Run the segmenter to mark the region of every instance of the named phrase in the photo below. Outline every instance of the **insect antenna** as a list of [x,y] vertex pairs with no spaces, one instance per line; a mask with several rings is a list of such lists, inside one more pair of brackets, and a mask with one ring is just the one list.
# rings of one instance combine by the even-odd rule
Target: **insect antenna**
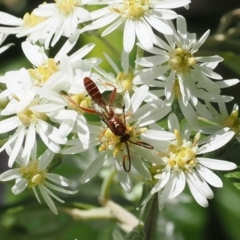
[[[126,172],[129,172],[131,169],[131,158],[128,144],[127,143],[126,141],[125,143],[127,151],[127,156],[126,154],[123,158],[123,167]],[[127,165],[126,162],[126,158],[128,158],[128,167],[125,165]]]

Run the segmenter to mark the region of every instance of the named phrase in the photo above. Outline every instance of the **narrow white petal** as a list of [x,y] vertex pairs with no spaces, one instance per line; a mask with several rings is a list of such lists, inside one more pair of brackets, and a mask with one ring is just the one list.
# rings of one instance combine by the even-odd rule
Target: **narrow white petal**
[[143,136],[150,139],[159,140],[163,140],[167,141],[172,140],[176,138],[175,134],[171,133],[171,132],[156,130],[147,129],[141,136]]
[[142,85],[144,86],[139,87],[134,93],[131,98],[131,108],[130,110],[132,114],[134,114],[142,103],[148,91],[148,87],[146,85]]
[[222,88],[226,88],[232,86],[233,86],[239,83],[239,79],[227,79],[229,80],[218,81],[214,83],[218,86],[218,87],[222,89]]
[[220,148],[229,142],[235,134],[232,130],[221,135],[210,142],[204,145],[199,149],[198,154],[201,154],[213,151]]
[[72,191],[59,187],[47,182],[46,181],[44,185],[47,187],[59,192],[67,194],[74,194],[78,191],[76,190],[77,191]]
[[123,44],[125,52],[130,53],[134,45],[136,37],[133,23],[131,19],[130,19],[125,22],[125,23],[123,35]]
[[16,169],[11,169],[7,171],[2,173],[0,176],[0,181],[9,181],[17,178],[21,176],[20,171],[20,169],[18,168],[14,168]]
[[165,168],[161,175],[159,180],[157,184],[152,188],[151,193],[152,194],[153,194],[159,191],[165,187],[169,180],[171,175],[170,171],[166,168]]
[[67,54],[75,45],[79,37],[80,33],[79,29],[78,31],[77,29],[67,40],[62,47],[59,52],[58,52],[54,58],[54,59],[57,63],[60,59],[62,55],[63,56]]
[[130,193],[132,189],[132,182],[131,175],[128,173],[124,171],[122,164],[121,159],[115,159],[114,157],[114,164],[118,178],[123,189],[128,193]]
[[177,8],[188,5],[191,1],[189,0],[177,0],[173,1],[159,1],[153,5],[155,6],[154,7],[158,8],[162,8],[166,9],[164,8],[168,9]]
[[172,35],[173,33],[173,32],[170,26],[163,21],[151,15],[146,16],[145,18],[152,27],[159,32],[167,35]]
[[96,159],[90,164],[83,174],[81,178],[81,182],[84,183],[88,182],[95,174],[99,171],[106,159],[106,154],[107,156],[106,151],[105,153],[104,151],[99,154],[98,155]]
[[187,179],[187,183],[190,190],[194,198],[197,202],[197,203],[203,207],[208,207],[208,203],[207,198],[204,197],[196,188],[188,178]]
[[12,188],[13,195],[14,194],[16,195],[19,194],[26,189],[27,185],[28,185],[28,181],[27,180],[23,178],[19,178],[19,180],[18,178],[15,184]]
[[103,31],[101,36],[103,37],[114,31],[116,29],[123,23],[123,21],[121,18],[119,19],[113,23],[107,28]]
[[133,147],[136,152],[132,151],[130,151],[130,153],[132,160],[131,162],[134,168],[139,172],[141,176],[148,180],[152,180],[152,178],[150,173],[147,167],[146,166],[136,153],[138,153],[138,147],[134,147],[136,146]]
[[180,194],[181,194],[185,187],[186,183],[186,179],[185,174],[181,171],[179,171],[176,175],[176,182],[175,187],[170,196],[169,195],[169,199],[172,199],[176,197]]
[[213,159],[209,158],[198,158],[199,163],[203,165],[208,168],[216,170],[220,170],[225,171],[236,169],[235,168],[238,166],[234,163],[222,160]]
[[0,122],[0,133],[3,133],[8,132],[16,128],[20,125],[22,124],[18,117],[19,116],[15,116],[8,118],[1,121]]
[[198,167],[197,165],[197,170],[202,177],[211,185],[215,187],[218,187],[219,188],[223,186],[223,184],[221,180],[217,175],[207,168],[201,165],[199,165]]
[[11,167],[12,167],[12,166],[18,155],[22,146],[25,135],[25,129],[23,126],[19,132],[18,137],[13,148],[12,153],[9,158],[8,166]]
[[36,198],[37,198],[37,200],[41,205],[41,200],[40,199],[37,191],[35,187],[32,188],[32,189]]
[[41,155],[40,160],[38,165],[38,169],[41,170],[43,170],[47,168],[47,167],[51,162],[54,156],[54,153],[50,150],[48,149]]
[[[25,140],[25,143],[24,148],[22,154],[22,158],[25,158],[30,151],[31,153],[31,151],[36,140],[36,135],[35,128],[34,124],[30,124],[29,128],[28,128]],[[25,162],[24,165],[25,166],[29,163],[27,162]]]
[[185,173],[187,178],[188,178],[200,193],[205,197],[209,199],[212,199],[214,196],[213,192],[209,186],[205,181],[198,173],[198,172],[194,170],[190,173]]
[[44,199],[48,206],[54,214],[58,214],[57,208],[56,207],[52,199],[51,198],[42,186],[39,186],[39,189]]
[[168,117],[168,127],[170,132],[174,133],[174,130],[178,130],[180,133],[180,127],[178,119],[176,115],[177,114],[171,113]]
[[175,186],[176,182],[176,177],[174,173],[170,178],[170,179],[167,184],[164,188],[162,192],[160,194],[159,192],[158,198],[158,202],[159,210],[162,210],[164,204],[171,194]]
[[46,176],[46,178],[53,182],[62,186],[67,187],[71,185],[71,181],[63,176],[53,173],[47,173]]
[[120,72],[119,68],[118,67],[113,60],[107,53],[103,52],[104,57],[106,58],[108,62],[117,74]]

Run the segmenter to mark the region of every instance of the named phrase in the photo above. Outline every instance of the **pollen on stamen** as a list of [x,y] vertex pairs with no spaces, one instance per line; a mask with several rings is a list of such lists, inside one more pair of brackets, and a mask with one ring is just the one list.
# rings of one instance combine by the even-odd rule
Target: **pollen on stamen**
[[21,167],[19,171],[28,182],[28,187],[31,188],[44,183],[45,179],[45,171],[40,171],[38,168],[38,161],[30,161],[27,166]]
[[125,18],[138,19],[144,16],[147,11],[148,11],[149,7],[149,0],[124,0],[121,8],[111,8],[111,10],[121,15]]
[[50,58],[45,64],[37,67],[38,68],[33,69],[29,69],[29,73],[31,78],[32,78],[33,84],[36,86],[42,86],[50,77],[51,76],[55,73],[59,71],[59,68],[57,64],[54,60]]
[[191,53],[189,50],[186,50],[181,48],[177,48],[175,49],[170,51],[169,53],[170,61],[169,59],[169,64],[172,69],[178,73],[188,73],[192,66],[194,66],[197,62],[195,58]]
[[56,4],[58,7],[60,13],[66,16],[67,16],[73,13],[74,9],[79,6],[80,6],[81,1],[79,0],[55,0]]
[[133,73],[125,74],[124,72],[120,72],[117,77],[116,79],[116,83],[124,90],[122,91],[127,91],[131,92],[133,87],[133,83],[134,75]]
[[23,18],[24,26],[28,28],[34,27],[35,26],[47,19],[47,17],[41,17],[37,16],[32,13],[31,14],[27,13],[23,16]]
[[18,113],[17,114],[17,115],[19,119],[26,127],[30,126],[30,124],[35,123],[38,121],[36,120],[41,120],[45,121],[49,118],[48,117],[46,114],[39,112],[37,112],[30,110],[31,105],[32,106],[37,104],[35,103],[31,103],[30,105]]

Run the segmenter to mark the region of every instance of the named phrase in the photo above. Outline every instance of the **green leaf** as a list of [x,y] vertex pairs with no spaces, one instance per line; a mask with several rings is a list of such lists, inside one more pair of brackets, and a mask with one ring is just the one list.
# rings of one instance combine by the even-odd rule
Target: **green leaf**
[[225,177],[231,180],[231,181],[235,187],[239,190],[240,190],[240,171],[238,172],[230,172],[224,175],[224,177]]

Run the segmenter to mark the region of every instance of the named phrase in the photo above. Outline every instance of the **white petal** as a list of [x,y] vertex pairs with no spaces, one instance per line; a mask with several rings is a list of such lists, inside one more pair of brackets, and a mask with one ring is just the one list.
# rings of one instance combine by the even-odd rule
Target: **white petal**
[[40,171],[46,169],[47,167],[51,162],[54,156],[54,153],[50,150],[48,149],[41,155],[40,160],[38,166],[38,168]]
[[234,163],[222,160],[213,159],[209,158],[198,158],[199,163],[203,165],[208,168],[216,170],[220,170],[225,171],[236,169],[235,168],[238,166]]
[[153,194],[159,191],[163,188],[164,188],[166,184],[167,184],[169,180],[171,175],[170,171],[166,168],[165,168],[161,175],[159,180],[157,184],[152,188],[151,193],[152,194]]
[[118,178],[123,189],[128,193],[130,193],[132,189],[132,180],[130,174],[124,171],[122,164],[120,159],[115,159],[114,157],[114,164]]
[[17,178],[21,176],[20,171],[20,169],[18,168],[14,168],[16,169],[11,169],[7,171],[2,173],[0,176],[0,181],[9,181]]
[[169,195],[169,199],[172,199],[176,197],[184,190],[186,183],[186,178],[183,172],[181,171],[179,171],[176,175],[176,182],[175,187],[170,196]]
[[197,165],[197,170],[202,177],[211,185],[215,187],[218,187],[219,188],[223,186],[223,184],[221,180],[217,175],[207,168],[201,165],[199,165],[198,167]]
[[208,202],[206,198],[199,192],[189,179],[187,177],[187,183],[190,190],[194,198],[197,202],[197,203],[203,207],[208,207]]
[[53,173],[47,173],[46,176],[46,178],[53,182],[62,186],[67,187],[71,185],[71,181],[63,176]]
[[134,147],[136,146],[133,147],[136,152],[132,151],[130,151],[130,153],[132,160],[131,162],[134,168],[139,172],[141,176],[145,178],[145,179],[152,180],[151,174],[150,173],[148,169],[144,163],[143,163],[142,159],[139,158],[136,153],[138,153],[138,147]]
[[201,154],[213,151],[220,148],[229,142],[235,134],[232,130],[221,135],[210,142],[204,145],[199,149],[198,154]]
[[8,118],[1,121],[0,122],[0,133],[3,133],[8,132],[16,128],[20,125],[22,124],[18,117],[19,116],[15,116]]
[[20,150],[22,147],[23,142],[25,135],[25,128],[21,128],[21,130],[19,132],[18,137],[13,148],[12,153],[10,156],[8,164],[9,167],[12,167],[13,164],[19,154]]
[[106,159],[106,154],[107,156],[106,151],[105,153],[104,151],[99,154],[98,155],[96,159],[90,164],[83,174],[81,178],[81,182],[84,183],[88,182],[95,174],[99,171]]
[[[30,151],[31,153],[31,151],[36,140],[36,135],[35,128],[34,124],[31,124],[28,129],[27,132],[25,140],[25,143],[24,148],[22,154],[22,158],[25,158]],[[29,163],[27,162],[25,162],[24,165],[25,166]]]
[[136,36],[135,33],[135,31],[133,23],[131,19],[130,19],[126,21],[125,24],[123,35],[123,44],[125,52],[130,53],[134,45]]
[[168,127],[170,132],[174,133],[174,130],[178,130],[180,133],[180,127],[179,122],[177,116],[173,113],[171,113],[168,117]]
[[205,197],[209,199],[212,199],[214,196],[213,192],[209,186],[205,181],[205,180],[201,178],[197,171],[194,170],[190,173],[185,173],[187,178],[188,179],[189,179],[199,192]]
[[142,85],[144,86],[139,87],[134,93],[131,98],[131,107],[130,112],[134,114],[142,103],[148,91],[148,87],[146,85]]
[[173,176],[170,177],[170,179],[164,188],[162,192],[159,192],[158,197],[158,202],[159,210],[162,210],[163,206],[165,202],[169,197],[175,186],[176,182],[176,178],[173,173]]
[[15,184],[12,188],[13,195],[14,194],[16,195],[19,194],[26,189],[27,185],[28,185],[28,181],[26,179],[22,178],[19,179],[18,178]]
[[39,189],[44,199],[51,210],[54,214],[58,214],[58,212],[54,203],[50,196],[48,194],[42,186],[39,186]]

